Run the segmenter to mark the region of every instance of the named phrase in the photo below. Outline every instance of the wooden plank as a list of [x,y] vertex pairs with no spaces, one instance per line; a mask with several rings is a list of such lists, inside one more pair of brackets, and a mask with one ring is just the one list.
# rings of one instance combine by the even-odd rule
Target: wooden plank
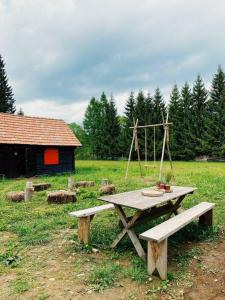
[[133,230],[127,230],[127,232],[137,252],[139,256],[143,259],[147,258],[146,257],[146,255],[144,250],[138,238],[134,232]]
[[[159,197],[149,197],[142,195],[142,191],[145,191],[150,189],[148,188],[127,192],[106,196],[102,196],[98,199],[117,205],[119,205],[137,209],[140,210],[145,210],[164,203],[168,202],[169,200],[173,200],[185,195],[193,193],[196,189],[197,188],[189,187],[182,187],[174,186],[172,187],[173,191],[172,193],[166,193]],[[152,187],[153,190],[156,187]]]
[[117,245],[124,237],[127,232],[128,231],[124,228],[118,235],[115,240],[114,240],[110,246],[111,248],[115,248]]
[[[174,123],[168,122],[167,123],[163,123],[148,125],[141,125],[135,127],[137,128],[146,128],[155,127],[168,125],[172,125]],[[134,127],[135,126],[131,126],[130,129],[133,129]]]
[[140,233],[140,238],[148,240],[154,240],[158,242],[160,242],[168,237],[177,231],[182,228],[195,219],[213,208],[215,204],[213,203],[203,202],[199,204],[174,217],[168,220],[163,223],[158,225],[151,229],[141,234]]
[[106,204],[108,205],[103,205],[90,208],[82,210],[71,212],[68,214],[73,217],[79,217],[77,218],[93,215],[100,212],[111,209],[114,209],[114,205],[112,204]]
[[78,236],[79,238],[84,244],[88,244],[89,243],[90,233],[90,217],[81,217],[80,219],[79,217],[78,232]]
[[159,243],[158,243],[154,241],[148,241],[148,245],[147,264],[148,274],[151,275],[152,275],[155,270],[156,269],[157,269],[161,279],[166,280],[167,276],[167,239],[166,239]]

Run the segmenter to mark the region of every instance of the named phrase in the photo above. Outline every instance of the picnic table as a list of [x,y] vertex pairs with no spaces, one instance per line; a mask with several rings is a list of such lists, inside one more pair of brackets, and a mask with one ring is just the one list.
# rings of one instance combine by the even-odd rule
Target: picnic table
[[[176,215],[180,213],[180,207],[182,202],[186,196],[193,193],[197,189],[193,187],[172,186],[172,193],[165,193],[161,196],[157,197],[151,197],[142,195],[142,191],[146,191],[152,188],[148,188],[132,191],[106,196],[102,196],[98,199],[112,204],[113,204],[118,215],[122,223],[122,231],[118,235],[111,245],[112,248],[116,247],[117,245],[124,237],[127,233],[132,242],[138,254],[141,258],[145,258],[146,254],[142,246],[138,237],[134,231],[133,228],[140,224],[167,214],[167,219],[169,218],[174,214]],[[137,211],[130,217],[127,216],[124,210],[125,207],[134,209]]]

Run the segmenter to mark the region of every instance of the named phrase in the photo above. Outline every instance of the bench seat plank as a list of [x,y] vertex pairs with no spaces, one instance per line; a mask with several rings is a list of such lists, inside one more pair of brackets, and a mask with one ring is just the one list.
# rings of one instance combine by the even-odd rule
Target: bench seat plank
[[185,226],[189,223],[193,221],[193,220],[206,213],[207,211],[212,210],[215,204],[213,203],[203,202],[191,208],[172,218],[148,230],[141,234],[140,233],[140,238],[147,240],[151,240],[155,241],[160,242],[167,238]]
[[77,211],[71,212],[69,214],[70,216],[75,217],[82,218],[80,217],[85,217],[89,216],[94,215],[97,213],[107,210],[115,208],[113,204],[106,204],[108,205],[103,205],[90,208]]

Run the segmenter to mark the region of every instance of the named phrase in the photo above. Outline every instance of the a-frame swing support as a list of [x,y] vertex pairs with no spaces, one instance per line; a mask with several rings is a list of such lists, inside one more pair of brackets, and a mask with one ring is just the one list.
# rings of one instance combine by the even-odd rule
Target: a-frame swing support
[[138,118],[135,123],[134,121],[134,126],[130,127],[133,131],[133,135],[128,159],[126,171],[125,180],[127,180],[129,169],[131,157],[132,152],[134,143],[135,143],[135,151],[137,152],[139,167],[141,176],[142,178],[142,172],[140,158],[140,151],[138,141],[138,137],[137,133],[138,129],[144,128],[145,130],[145,161],[147,161],[147,128],[153,128],[154,130],[154,165],[156,160],[155,138],[155,131],[156,127],[160,127],[163,126],[164,131],[163,144],[161,158],[160,165],[160,169],[159,180],[162,181],[163,162],[164,160],[165,148],[167,147],[168,154],[170,162],[171,170],[173,171],[172,161],[171,154],[169,146],[169,126],[173,123],[169,123],[168,120],[169,114],[167,113],[166,119],[166,123],[163,115],[162,113],[163,123],[156,124],[144,125],[138,126]]

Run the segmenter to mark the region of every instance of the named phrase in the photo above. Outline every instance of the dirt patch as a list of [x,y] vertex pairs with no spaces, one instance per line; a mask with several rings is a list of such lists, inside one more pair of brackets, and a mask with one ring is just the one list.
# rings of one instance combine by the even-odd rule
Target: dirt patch
[[[124,279],[119,282],[118,287],[109,288],[100,293],[95,292],[87,283],[88,277],[93,266],[101,262],[108,255],[102,253],[90,254],[78,253],[71,250],[71,243],[70,238],[75,230],[65,230],[57,233],[51,243],[43,246],[28,247],[23,255],[22,262],[20,266],[14,269],[10,269],[6,274],[0,276],[1,300],[20,299],[26,300],[43,299],[56,300],[60,299],[67,300],[103,300],[107,299],[112,300],[117,300],[182,299],[194,300],[199,299],[225,299],[225,262],[224,258],[225,248],[225,241],[221,240],[216,242],[191,244],[190,247],[196,247],[201,250],[199,255],[192,259],[185,273],[189,275],[186,279],[175,281],[169,284],[165,291],[152,292],[154,288],[160,286],[160,282],[158,277],[153,276],[152,281],[141,284],[128,279]],[[16,282],[27,282],[29,289],[21,292],[15,291]],[[130,263],[129,258],[119,259],[120,264],[128,268]],[[168,265],[170,273],[172,271],[176,274],[175,262],[170,260]],[[6,241],[10,240],[13,236],[5,233],[1,237]]]
[[191,264],[189,270],[191,272],[193,280],[193,285],[191,288],[184,290],[184,298],[189,300],[200,299],[208,300],[211,299],[225,299],[225,241],[223,240],[216,243],[205,243],[200,246],[203,251],[203,255],[201,255],[198,259],[194,259]]

